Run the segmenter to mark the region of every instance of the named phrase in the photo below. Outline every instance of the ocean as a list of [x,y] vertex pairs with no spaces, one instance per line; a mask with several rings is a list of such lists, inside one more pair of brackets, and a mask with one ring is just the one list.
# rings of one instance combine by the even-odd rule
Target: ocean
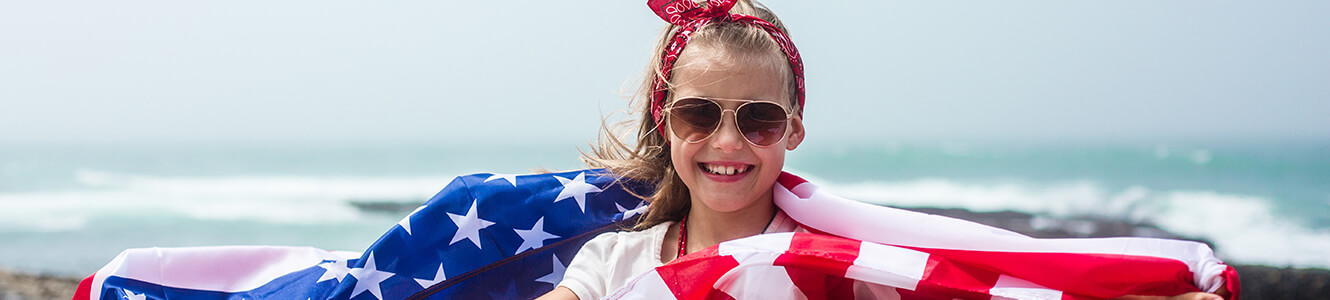
[[[361,208],[367,204],[424,202],[457,175],[482,172],[513,173],[581,168],[578,149],[586,143],[494,143],[479,145],[411,143],[286,143],[249,143],[88,143],[0,144],[0,268],[76,276],[89,275],[126,248],[225,245],[292,245],[361,252],[403,216]],[[1047,216],[1109,218],[1151,223],[1171,232],[1213,241],[1220,256],[1233,263],[1330,268],[1330,189],[1330,140],[1188,143],[1024,142],[884,142],[857,141],[808,143],[788,155],[786,169],[843,196],[865,202],[908,207],[956,207],[982,212],[1012,210]]]

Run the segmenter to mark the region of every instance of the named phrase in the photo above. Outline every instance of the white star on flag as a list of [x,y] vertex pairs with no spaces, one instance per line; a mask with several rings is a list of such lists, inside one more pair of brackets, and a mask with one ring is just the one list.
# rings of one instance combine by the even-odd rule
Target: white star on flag
[[506,180],[515,187],[517,186],[516,180],[517,174],[504,174],[494,173],[482,182],[488,182],[500,179]]
[[479,231],[496,223],[479,218],[477,210],[478,202],[474,199],[471,207],[466,215],[459,215],[446,213],[458,228],[449,245],[451,245],[463,239],[469,240],[479,248],[483,248],[480,242]]
[[557,286],[559,282],[562,278],[566,268],[561,262],[557,256],[558,255],[552,255],[553,259],[553,268],[552,272],[540,278],[536,279],[536,281],[549,283],[552,285]]
[[350,271],[350,275],[357,279],[356,283],[350,298],[353,298],[362,293],[368,291],[377,299],[383,299],[380,284],[388,278],[395,274],[381,271],[376,266],[374,253],[372,251],[364,268],[354,268]]
[[146,300],[146,298],[145,294],[141,293],[132,293],[134,292],[128,290],[124,290],[126,295],[125,295],[127,299],[132,300]]
[[335,260],[337,261],[324,262],[317,265],[318,266],[325,269],[325,271],[322,275],[316,282],[322,282],[327,280],[336,279],[341,283],[350,270],[345,265],[347,264],[342,260]]
[[543,228],[543,221],[544,217],[540,217],[530,229],[525,230],[514,228],[514,231],[523,239],[523,243],[515,250],[514,254],[522,252],[527,249],[535,249],[544,246],[544,241],[553,238],[558,238],[559,236],[545,232]]
[[426,279],[414,278],[421,286],[423,288],[427,289],[432,286],[440,282],[445,281],[446,277],[443,265],[441,263],[436,273],[432,279]]
[[406,232],[409,236],[411,233],[411,229],[410,218],[420,211],[427,207],[427,205],[421,205],[405,217],[400,221],[398,223]]
[[563,184],[563,188],[554,201],[556,203],[564,199],[573,198],[583,213],[585,213],[585,198],[586,194],[594,192],[601,192],[601,189],[585,182],[585,172],[581,172],[572,180],[556,176],[553,176]]
[[621,213],[623,213],[622,219],[625,220],[630,218],[641,213],[644,206],[644,202],[638,202],[637,206],[631,209],[627,209],[620,205],[616,201],[615,205],[617,210]]

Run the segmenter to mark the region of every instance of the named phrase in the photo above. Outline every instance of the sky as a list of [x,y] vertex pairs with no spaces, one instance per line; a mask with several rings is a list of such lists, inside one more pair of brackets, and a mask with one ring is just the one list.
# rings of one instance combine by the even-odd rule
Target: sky
[[[123,1],[8,1],[0,5],[0,142],[397,141],[492,142],[594,139],[603,116],[627,108],[625,97],[642,74],[662,22],[639,1],[218,1],[127,0]],[[805,60],[808,102],[805,119],[810,139],[1211,139],[1292,138],[1330,139],[1330,15],[1330,1],[766,1],[787,25]]]

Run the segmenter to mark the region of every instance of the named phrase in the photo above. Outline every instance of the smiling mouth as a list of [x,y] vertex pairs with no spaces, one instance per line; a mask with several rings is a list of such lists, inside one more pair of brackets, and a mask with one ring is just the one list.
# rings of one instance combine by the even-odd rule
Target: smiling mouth
[[754,169],[752,165],[735,166],[731,165],[717,165],[702,163],[698,163],[699,167],[711,174],[726,176],[742,174]]

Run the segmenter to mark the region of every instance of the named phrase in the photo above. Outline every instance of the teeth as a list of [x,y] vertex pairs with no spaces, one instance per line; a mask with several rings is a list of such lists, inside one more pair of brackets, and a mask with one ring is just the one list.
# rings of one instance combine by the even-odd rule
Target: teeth
[[745,172],[749,169],[747,166],[737,168],[733,166],[729,166],[709,165],[703,165],[708,171],[714,174],[723,175],[732,175]]

